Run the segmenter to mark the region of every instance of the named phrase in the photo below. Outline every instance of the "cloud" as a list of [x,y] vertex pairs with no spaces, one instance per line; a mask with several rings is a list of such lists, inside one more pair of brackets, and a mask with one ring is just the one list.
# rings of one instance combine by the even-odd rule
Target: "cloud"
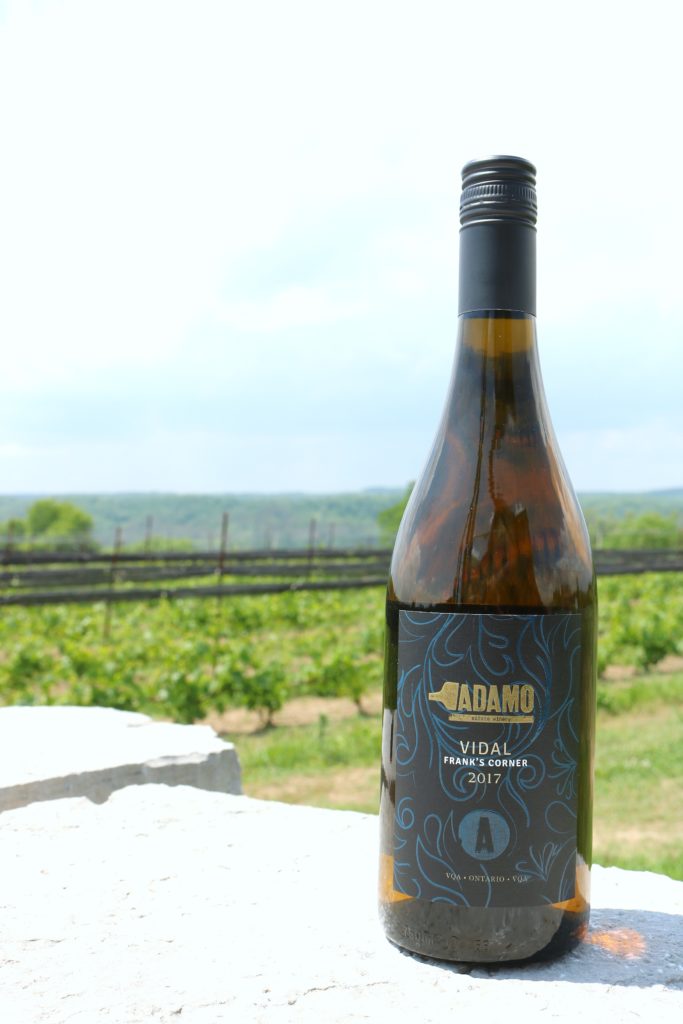
[[576,488],[583,491],[642,490],[680,487],[683,479],[683,420],[660,417],[642,422],[626,428],[614,429],[575,429],[561,434],[560,441],[563,454]]
[[[418,475],[426,461],[438,416],[420,417],[413,408],[403,421],[390,424],[357,421],[351,405],[345,423],[321,425],[314,431],[283,420],[278,431],[256,421],[249,431],[224,429],[219,424],[171,427],[160,425],[140,429],[135,436],[88,438],[0,446],[0,470],[6,491],[21,493],[40,491],[63,493],[127,490],[149,490],[203,492],[250,491],[340,491],[376,486],[401,486]],[[581,491],[638,490],[680,486],[683,461],[683,422],[661,417],[626,429],[560,431],[558,441],[575,488]]]
[[[480,48],[458,42],[481,34],[478,9],[427,1],[418,8],[392,3],[224,2],[66,0],[38,5],[10,4],[0,27],[0,281],[0,333],[6,354],[0,375],[0,413],[8,487],[69,477],[70,487],[143,486],[150,477],[177,487],[208,486],[222,452],[234,452],[230,486],[255,488],[259,466],[265,488],[290,465],[292,487],[325,480],[399,483],[414,475],[418,456],[396,454],[399,435],[409,452],[426,450],[445,393],[456,329],[458,171],[466,159],[489,150],[525,152],[539,166],[539,298],[541,355],[554,419],[582,466],[585,439],[610,429],[637,431],[659,413],[672,424],[683,363],[677,312],[683,206],[671,202],[672,169],[683,165],[683,139],[670,126],[678,122],[678,35],[665,12],[645,23],[635,6],[614,11],[578,0],[562,26],[563,52],[553,45],[556,13],[545,3],[524,4],[525,16],[502,0],[492,0],[484,74]],[[629,464],[615,455],[614,479],[650,480],[659,461],[640,448]],[[175,462],[162,456],[167,443],[187,453]],[[672,477],[663,454],[658,475]],[[319,456],[332,444],[338,460]]]
[[409,430],[394,432],[376,430],[360,434],[353,429],[299,433],[294,431],[235,433],[184,428],[180,430],[162,429],[141,434],[132,445],[126,440],[79,440],[64,444],[24,446],[20,459],[0,449],[0,468],[7,493],[83,493],[139,490],[198,492],[344,491],[370,486],[392,486],[412,476],[422,460],[426,439]]

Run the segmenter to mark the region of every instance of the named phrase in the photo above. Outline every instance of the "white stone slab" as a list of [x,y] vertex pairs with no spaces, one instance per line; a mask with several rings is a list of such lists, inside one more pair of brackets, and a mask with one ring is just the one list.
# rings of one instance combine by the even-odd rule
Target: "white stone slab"
[[239,765],[234,747],[220,739],[211,727],[157,722],[142,714],[97,707],[17,707],[0,708],[0,811],[35,802],[73,796],[85,796],[97,802],[105,801],[113,791],[131,785],[147,783],[186,784],[209,790],[233,793],[241,793]]
[[402,953],[385,941],[376,916],[377,819],[370,816],[282,805],[181,787],[145,786],[116,791],[103,806],[80,799],[38,804],[1,814],[0,1020],[18,1024],[188,1024],[320,1024],[363,1021],[420,1024],[559,1021],[678,1022],[683,1021],[683,884],[658,875],[595,868],[591,940],[560,960],[547,964],[501,968],[468,968],[422,961]]

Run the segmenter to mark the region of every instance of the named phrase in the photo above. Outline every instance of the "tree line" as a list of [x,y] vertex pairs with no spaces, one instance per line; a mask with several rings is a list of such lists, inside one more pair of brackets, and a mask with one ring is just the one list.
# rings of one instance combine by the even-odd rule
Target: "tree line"
[[[43,547],[72,546],[94,549],[98,547],[94,537],[95,523],[93,516],[74,502],[52,498],[41,498],[31,504],[23,517],[11,517],[0,524],[0,537],[4,537],[6,544],[19,546],[29,543]],[[683,549],[683,523],[680,514],[655,511],[630,512],[622,516],[595,510],[589,507],[584,510],[592,546],[596,549],[625,550]],[[398,502],[376,512],[376,520],[381,546],[391,547],[412,489],[411,483]],[[149,548],[192,547],[191,539],[183,541],[177,538],[167,542],[160,536],[146,541]],[[316,546],[324,546],[328,536],[321,529]]]
[[91,545],[94,526],[93,518],[86,512],[71,502],[48,498],[37,500],[30,505],[24,517],[12,517],[0,525],[0,535],[4,535],[8,543],[30,540],[50,544],[68,542]]

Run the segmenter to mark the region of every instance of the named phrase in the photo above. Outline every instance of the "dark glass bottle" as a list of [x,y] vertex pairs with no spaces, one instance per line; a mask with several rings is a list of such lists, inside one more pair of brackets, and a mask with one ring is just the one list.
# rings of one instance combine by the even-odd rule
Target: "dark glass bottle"
[[586,930],[589,912],[595,680],[596,592],[589,541],[583,518],[560,455],[547,410],[537,355],[535,317],[535,167],[519,157],[493,157],[464,167],[461,212],[459,327],[454,369],[443,415],[428,462],[412,493],[397,536],[387,594],[385,674],[382,752],[380,910],[387,936],[398,945],[423,955],[457,961],[492,962],[550,957],[574,946]]

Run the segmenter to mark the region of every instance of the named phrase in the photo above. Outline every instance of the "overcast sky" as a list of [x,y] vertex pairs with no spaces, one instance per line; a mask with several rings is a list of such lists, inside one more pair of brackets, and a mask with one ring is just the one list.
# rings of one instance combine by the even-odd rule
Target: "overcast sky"
[[299,0],[0,2],[0,488],[4,493],[137,490],[210,491],[335,491],[404,483],[419,473],[441,412],[456,335],[459,173],[466,160],[494,152],[521,154],[537,164],[539,205],[539,348],[551,412],[572,479],[581,491],[683,486],[683,226],[680,27],[676,2],[460,3]]

